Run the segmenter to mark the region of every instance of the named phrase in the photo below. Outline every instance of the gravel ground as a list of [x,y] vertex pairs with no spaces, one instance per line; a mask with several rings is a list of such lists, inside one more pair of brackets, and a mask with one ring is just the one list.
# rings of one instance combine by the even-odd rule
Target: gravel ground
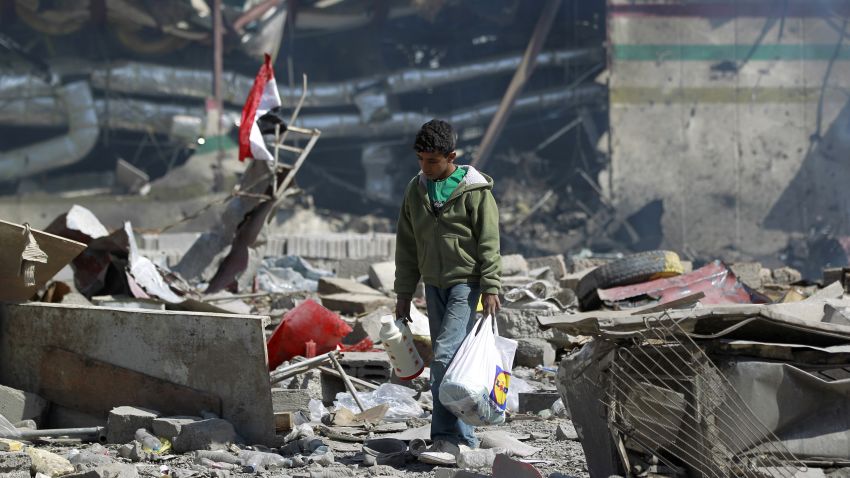
[[[547,420],[516,420],[498,427],[478,428],[477,431],[498,430],[518,435],[545,434],[546,438],[529,440],[525,442],[542,450],[530,458],[547,460],[547,463],[535,465],[545,478],[570,477],[580,478],[589,477],[585,467],[584,455],[579,442],[556,440],[555,431],[559,424],[570,421],[562,418],[551,418]],[[421,463],[412,458],[404,466],[396,469],[382,466],[370,468],[360,466],[360,454],[352,451],[347,453],[335,453],[337,464],[324,470],[330,471],[337,467],[346,467],[353,470],[357,476],[404,476],[413,478],[435,477],[434,466]],[[196,464],[190,454],[173,457],[162,462],[135,463],[140,476],[144,478],[160,478],[159,469],[162,464],[169,465],[174,477],[207,477],[216,476],[210,469]],[[263,472],[256,475],[230,471],[228,475],[217,476],[245,477],[258,476],[273,478],[309,475],[309,471],[317,468],[298,468]],[[98,445],[82,444],[72,441],[64,442],[39,443],[38,447],[66,457],[70,449],[90,450]],[[117,462],[130,463],[129,461],[117,457],[118,445],[110,445],[106,447]],[[477,470],[485,474],[490,474],[490,470]],[[415,421],[410,424],[416,426],[422,423]]]

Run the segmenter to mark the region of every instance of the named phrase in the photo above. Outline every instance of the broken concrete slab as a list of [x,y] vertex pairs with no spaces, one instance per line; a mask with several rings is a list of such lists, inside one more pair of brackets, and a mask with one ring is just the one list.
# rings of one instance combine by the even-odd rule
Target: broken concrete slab
[[340,294],[345,293],[384,296],[381,292],[355,280],[332,277],[322,277],[318,283],[318,294],[323,295]]
[[154,421],[155,434],[170,439],[175,452],[180,453],[198,450],[221,450],[226,449],[227,445],[236,441],[237,436],[232,424],[226,420],[214,418],[210,419],[196,419],[188,417],[176,417],[174,418],[159,418]]
[[26,452],[0,452],[0,476],[11,478],[31,478],[32,459]]
[[492,474],[493,478],[542,478],[542,474],[533,465],[514,460],[504,454],[500,454],[495,457]]
[[369,269],[369,280],[371,286],[380,291],[387,292],[392,291],[394,287],[396,268],[395,262],[391,261],[372,264]]
[[366,314],[377,310],[383,306],[388,306],[392,304],[394,300],[382,295],[365,294],[355,293],[338,293],[334,294],[321,296],[321,301],[323,306],[331,310],[350,315]]
[[518,345],[516,351],[514,363],[517,365],[534,368],[540,365],[547,366],[554,365],[556,357],[556,350],[554,346],[546,340],[541,338],[517,338]]
[[107,424],[107,440],[109,443],[122,444],[127,443],[133,440],[137,429],[143,428],[151,431],[153,422],[161,413],[154,410],[139,407],[125,406],[120,406],[112,409],[109,413]]
[[294,389],[272,388],[271,391],[273,410],[275,413],[304,411],[309,413],[309,402],[311,398],[307,390],[301,389]]
[[[168,414],[184,414],[207,410],[221,414],[221,401],[217,394],[197,390],[80,354],[52,347],[45,350],[40,371],[40,391],[49,401],[96,416],[105,416],[118,404],[143,406]],[[63,363],[62,369],[55,367],[54,363]]]
[[34,271],[34,281],[33,285],[27,285],[21,272],[21,266],[22,254],[27,244],[26,228],[20,225],[0,220],[0,249],[3,253],[0,257],[0,301],[24,301],[34,296],[39,289],[58,272],[68,264],[86,248],[85,244],[37,230],[31,229],[32,235],[38,246],[47,256],[45,263],[37,262]]
[[[41,386],[41,364],[50,349],[60,347],[98,360],[207,393],[217,395],[221,402],[221,416],[233,423],[241,436],[254,443],[271,443],[274,435],[274,426],[263,323],[268,317],[164,311],[135,311],[57,304],[28,303],[0,305],[0,382],[27,391],[38,391]],[[133,405],[159,409],[147,403],[134,403]],[[60,372],[65,364],[53,363]],[[110,408],[128,404],[114,402]]]
[[13,423],[25,420],[34,420],[39,424],[43,424],[50,403],[36,394],[22,391],[6,386],[0,385],[0,414]]

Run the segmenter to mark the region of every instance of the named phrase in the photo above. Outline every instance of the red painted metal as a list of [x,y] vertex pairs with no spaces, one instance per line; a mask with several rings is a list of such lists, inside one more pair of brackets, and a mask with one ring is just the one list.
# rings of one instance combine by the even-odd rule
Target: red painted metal
[[670,278],[660,279],[638,284],[607,289],[598,289],[598,295],[602,301],[613,303],[641,297],[647,297],[658,300],[662,304],[702,291],[706,296],[699,302],[705,304],[746,304],[762,301],[754,298],[748,289],[738,281],[734,273],[718,260],[690,273]]

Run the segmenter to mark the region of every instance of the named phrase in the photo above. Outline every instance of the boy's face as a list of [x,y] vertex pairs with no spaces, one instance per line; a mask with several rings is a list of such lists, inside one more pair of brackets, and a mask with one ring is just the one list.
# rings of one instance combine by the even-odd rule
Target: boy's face
[[426,177],[431,180],[439,180],[447,178],[455,169],[453,163],[457,154],[453,151],[446,155],[438,152],[417,152],[420,167]]

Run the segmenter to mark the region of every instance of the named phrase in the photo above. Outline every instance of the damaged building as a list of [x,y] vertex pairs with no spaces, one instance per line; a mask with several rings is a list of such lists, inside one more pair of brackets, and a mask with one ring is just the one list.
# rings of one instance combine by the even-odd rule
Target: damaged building
[[[845,200],[847,33],[850,4],[847,0],[588,1],[446,0],[0,0],[0,273],[0,476],[89,478],[414,476],[421,477],[844,477],[850,469],[850,298],[850,243]],[[431,118],[442,118],[455,126],[457,163],[479,168],[494,178],[501,246],[500,309],[487,321],[483,299],[464,345],[486,329],[499,354],[495,376],[476,397],[489,406],[487,419],[451,411],[475,429],[478,447],[437,445],[431,425],[446,399],[432,384],[440,369],[423,282],[412,296],[406,323],[397,308],[397,222],[405,186],[419,170],[412,139]],[[451,251],[464,258],[458,237]]]

